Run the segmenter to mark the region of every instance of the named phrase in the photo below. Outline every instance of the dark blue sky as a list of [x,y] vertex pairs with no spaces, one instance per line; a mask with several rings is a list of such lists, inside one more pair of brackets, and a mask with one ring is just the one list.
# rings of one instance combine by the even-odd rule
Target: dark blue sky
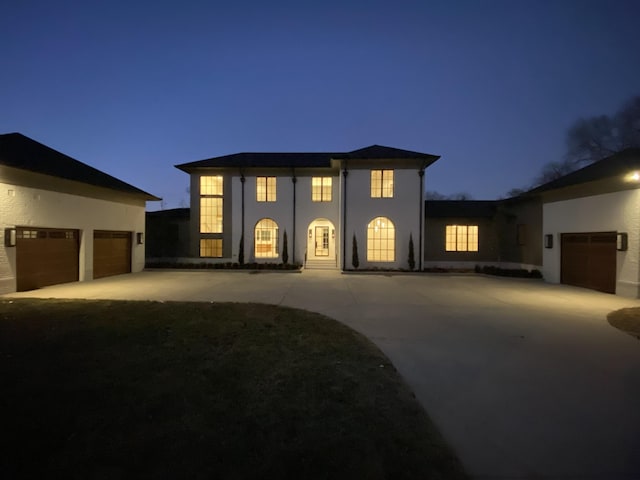
[[563,158],[566,130],[578,117],[615,112],[627,98],[640,94],[640,1],[516,1],[479,0],[475,1],[181,1],[22,1],[4,2],[0,10],[0,133],[20,132],[165,199],[166,208],[186,205],[188,177],[172,165],[240,151],[348,151],[375,143],[442,155],[441,159],[427,171],[427,189],[447,194],[463,191],[478,199],[493,199],[530,182],[544,163]]

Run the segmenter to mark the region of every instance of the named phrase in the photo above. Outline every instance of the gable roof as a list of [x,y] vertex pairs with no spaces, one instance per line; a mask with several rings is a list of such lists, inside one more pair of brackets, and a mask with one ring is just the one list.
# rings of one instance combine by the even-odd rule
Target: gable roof
[[19,133],[0,134],[0,164],[19,169],[52,176],[143,197],[147,200],[159,200],[161,199],[64,154]]
[[635,170],[640,170],[640,149],[636,148],[628,149],[605,158],[573,172],[552,181],[539,186],[525,193],[525,195],[542,193],[549,191],[600,180],[612,179],[619,178],[621,189],[625,185],[624,176]]
[[425,216],[431,218],[473,218],[492,217],[495,215],[497,206],[500,201],[488,200],[425,200]]
[[244,152],[217,157],[176,165],[175,167],[188,173],[194,169],[212,167],[241,167],[248,168],[252,167],[291,168],[297,167],[304,168],[330,168],[332,159],[423,159],[426,167],[437,160],[440,156],[376,145],[367,147],[349,152],[316,152]]

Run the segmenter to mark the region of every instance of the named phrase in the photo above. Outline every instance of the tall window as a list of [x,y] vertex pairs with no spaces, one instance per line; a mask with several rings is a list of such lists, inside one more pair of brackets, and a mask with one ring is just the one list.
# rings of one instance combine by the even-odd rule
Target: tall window
[[219,175],[217,176],[204,176],[200,177],[200,233],[223,233],[223,177]]
[[367,231],[367,261],[390,262],[395,261],[395,228],[392,222],[387,217],[376,217],[368,224]]
[[274,258],[278,257],[278,226],[274,220],[266,218],[261,220],[256,224],[255,231],[255,258]]
[[394,170],[371,170],[371,198],[392,198],[394,195]]
[[200,239],[200,257],[213,257],[222,258],[222,239]]
[[446,237],[445,241],[446,247],[446,251],[478,251],[478,225],[446,225]]
[[312,202],[332,202],[332,177],[312,177]]
[[256,177],[256,200],[259,202],[276,202],[276,177],[271,176],[267,177]]

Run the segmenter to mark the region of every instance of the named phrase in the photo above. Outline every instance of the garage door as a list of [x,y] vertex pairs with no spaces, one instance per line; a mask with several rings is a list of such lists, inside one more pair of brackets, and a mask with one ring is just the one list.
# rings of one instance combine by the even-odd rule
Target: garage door
[[107,231],[94,231],[94,250],[93,273],[94,279],[131,272],[131,232]]
[[27,227],[16,227],[16,284],[17,291],[31,290],[49,285],[77,281],[79,277],[79,230],[54,229]]
[[615,293],[616,281],[616,232],[605,232],[601,233],[583,233],[561,234],[561,282],[567,284],[588,288],[609,293]]

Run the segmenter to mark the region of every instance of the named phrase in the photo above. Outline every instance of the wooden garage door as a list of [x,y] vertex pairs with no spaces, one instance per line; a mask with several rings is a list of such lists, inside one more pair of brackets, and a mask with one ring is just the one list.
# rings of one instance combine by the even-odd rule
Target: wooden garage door
[[131,232],[107,231],[94,231],[94,250],[93,273],[94,279],[131,272]]
[[55,284],[78,281],[79,277],[79,230],[54,229],[27,227],[17,227],[16,232],[16,291],[25,291]]
[[561,234],[561,282],[567,284],[588,288],[609,293],[615,293],[616,281],[616,232],[604,232],[600,233],[581,233]]

